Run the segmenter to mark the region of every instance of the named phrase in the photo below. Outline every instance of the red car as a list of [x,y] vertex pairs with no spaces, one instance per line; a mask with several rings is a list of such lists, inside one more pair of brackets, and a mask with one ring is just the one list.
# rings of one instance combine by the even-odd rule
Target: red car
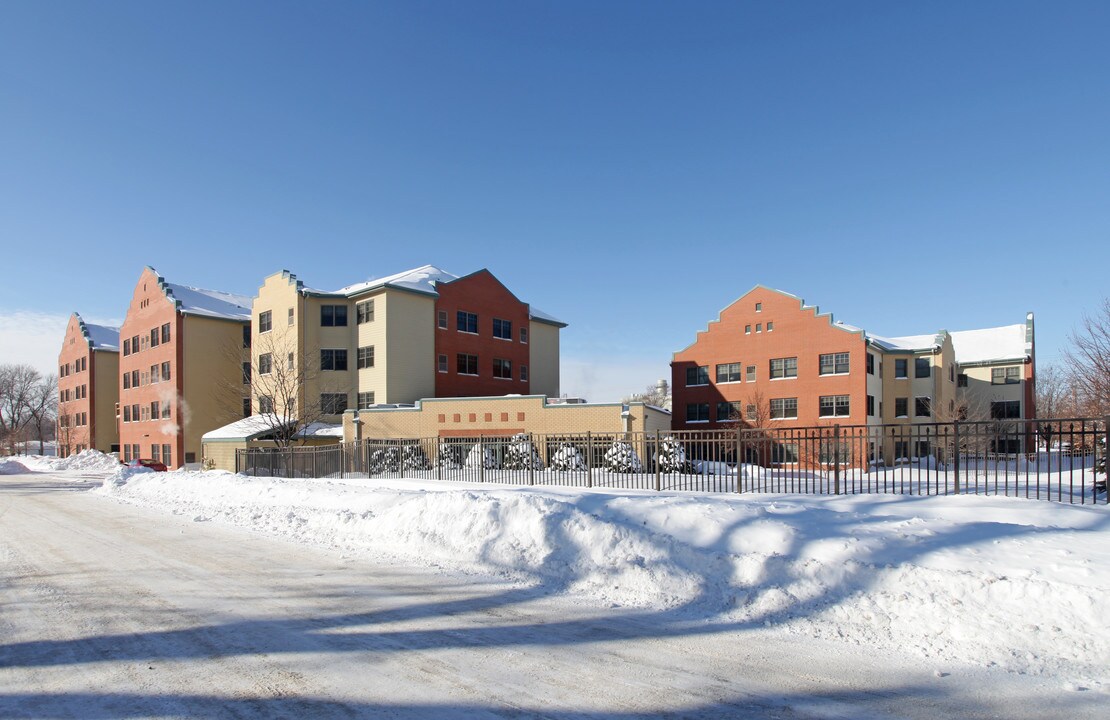
[[129,467],[145,467],[158,472],[163,472],[167,471],[166,465],[159,461],[147,459],[139,459],[137,458],[123,464]]

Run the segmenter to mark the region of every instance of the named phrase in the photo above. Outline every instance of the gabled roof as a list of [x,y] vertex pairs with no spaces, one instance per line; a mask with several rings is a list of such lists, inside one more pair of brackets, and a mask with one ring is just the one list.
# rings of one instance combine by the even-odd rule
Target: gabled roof
[[951,332],[957,362],[962,364],[1013,361],[1022,361],[1029,355],[1026,332],[1027,324],[1017,324],[1006,326],[975,330]]
[[221,291],[199,288],[167,282],[154,268],[150,267],[151,272],[157,276],[159,284],[168,300],[175,303],[177,310],[183,314],[241,321],[249,321],[251,317],[253,298]]
[[460,277],[442,270],[432,265],[425,265],[420,267],[392,275],[347,286],[338,290],[333,294],[351,296],[382,287],[391,287],[435,295],[435,282],[450,282]]
[[120,327],[115,327],[86,323],[78,312],[74,312],[74,316],[84,337],[88,343],[90,349],[108,350],[118,352],[120,347]]

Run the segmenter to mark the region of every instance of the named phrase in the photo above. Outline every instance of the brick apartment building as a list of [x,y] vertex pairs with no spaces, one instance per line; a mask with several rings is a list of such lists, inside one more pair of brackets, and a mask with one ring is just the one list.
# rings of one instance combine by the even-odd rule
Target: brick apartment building
[[[791,294],[758,285],[719,313],[719,318],[698,334],[693,344],[675,354],[672,361],[673,429],[680,430],[736,428],[738,423],[748,426],[792,428],[838,423],[843,425],[918,424],[957,419],[1034,418],[1035,359],[1033,314],[1029,312],[1024,323],[999,328],[886,338],[837,321]],[[898,456],[914,453],[913,447],[887,450]]]
[[122,461],[139,457],[158,460],[173,468],[200,461],[202,433],[241,418],[245,403],[249,408],[249,389],[241,384],[243,360],[249,357],[251,298],[213,290],[200,289],[167,282],[149,266],[142,271],[120,331],[119,378],[119,432]]
[[[266,278],[253,303],[252,362],[243,368],[243,380],[252,382],[255,412],[282,411],[282,402],[294,402],[321,420],[338,423],[346,409],[401,403],[409,404],[425,398],[525,395],[559,395],[559,332],[566,324],[523,303],[486,269],[461,277],[427,266],[331,291],[309,289],[292,273],[283,270]],[[289,385],[296,385],[295,397],[282,400]]]
[[115,412],[119,396],[119,328],[86,323],[78,313],[73,313],[69,320],[58,360],[59,369],[58,382],[59,401],[56,434],[59,457],[65,457],[91,448],[106,453],[119,452],[119,438]]

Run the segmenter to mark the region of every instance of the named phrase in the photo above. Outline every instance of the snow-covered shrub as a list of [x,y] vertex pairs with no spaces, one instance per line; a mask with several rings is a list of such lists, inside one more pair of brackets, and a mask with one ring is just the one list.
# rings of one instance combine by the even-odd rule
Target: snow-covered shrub
[[503,467],[506,469],[521,470],[534,469],[543,470],[543,461],[533,444],[529,435],[522,432],[512,437],[510,443],[506,449]]
[[684,446],[671,436],[663,438],[656,453],[656,462],[661,472],[666,473],[687,473],[693,470],[692,464],[688,460]]
[[643,471],[642,464],[633,447],[628,443],[620,441],[615,441],[606,452],[604,458],[605,467],[612,472],[623,473],[639,473]]
[[400,453],[397,447],[391,446],[372,450],[368,455],[366,472],[371,475],[397,471],[399,468],[399,459]]
[[450,470],[456,470],[460,469],[461,465],[459,461],[459,450],[457,446],[441,443],[438,448],[436,466],[439,468]]
[[550,468],[557,471],[575,471],[586,470],[587,466],[585,461],[578,449],[572,445],[564,443],[560,445],[554,454],[550,457]]
[[422,447],[418,444],[404,445],[402,451],[402,466],[404,470],[426,470],[430,469],[431,465]]
[[468,468],[498,469],[498,461],[492,447],[484,446],[481,442],[473,446],[468,453],[464,465]]

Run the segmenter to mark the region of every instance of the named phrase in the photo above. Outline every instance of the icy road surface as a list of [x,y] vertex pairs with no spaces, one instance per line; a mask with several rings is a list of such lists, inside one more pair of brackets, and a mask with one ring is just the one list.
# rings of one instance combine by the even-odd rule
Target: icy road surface
[[677,618],[658,612],[607,607],[498,580],[392,565],[118,502],[85,490],[100,482],[41,473],[0,476],[0,718],[262,717],[549,717],[766,717],[770,718],[1105,717],[1107,694],[1062,687],[1058,680],[963,666],[939,668],[917,657],[704,619]]

